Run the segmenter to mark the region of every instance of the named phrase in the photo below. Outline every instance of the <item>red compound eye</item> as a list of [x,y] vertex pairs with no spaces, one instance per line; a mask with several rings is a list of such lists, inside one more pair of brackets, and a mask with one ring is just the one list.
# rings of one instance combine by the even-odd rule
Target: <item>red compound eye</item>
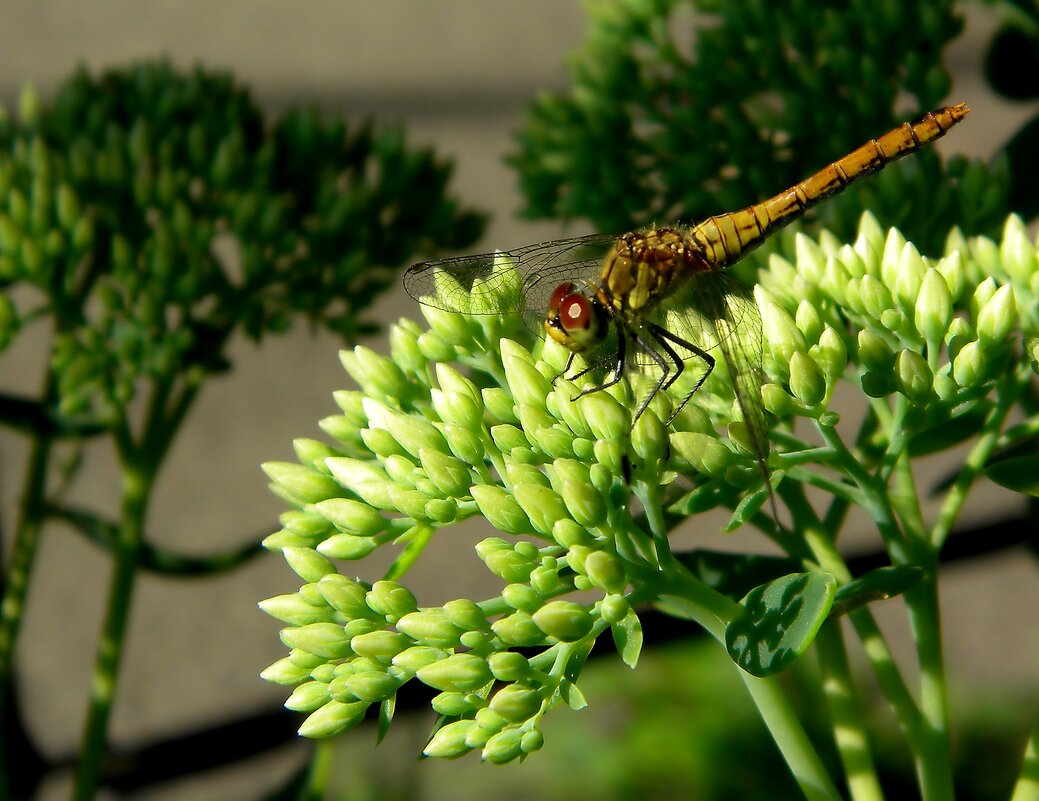
[[590,328],[592,320],[592,314],[591,305],[587,298],[579,294],[572,294],[567,296],[562,300],[559,310],[560,323],[566,331],[583,330]]
[[557,286],[550,298],[548,308],[550,311],[560,309],[565,298],[573,293],[575,288],[573,283],[569,282],[564,282]]

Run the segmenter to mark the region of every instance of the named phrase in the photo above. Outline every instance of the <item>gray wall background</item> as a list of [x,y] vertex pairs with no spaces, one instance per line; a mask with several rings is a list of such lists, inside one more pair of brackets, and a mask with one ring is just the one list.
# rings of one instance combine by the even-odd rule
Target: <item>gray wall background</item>
[[[285,0],[54,1],[0,4],[0,100],[11,109],[20,86],[31,81],[45,98],[80,63],[96,70],[163,54],[182,67],[198,63],[232,70],[270,110],[311,103],[355,121],[365,116],[406,123],[410,141],[431,145],[457,161],[455,192],[494,215],[480,250],[587,232],[583,228],[517,221],[512,215],[519,204],[514,175],[502,163],[523,104],[539,90],[565,88],[564,56],[581,42],[585,12],[579,3],[538,0],[507,4],[470,0],[296,3]],[[289,336],[268,339],[261,350],[241,341],[233,348],[234,372],[207,384],[160,479],[149,527],[153,541],[200,555],[274,531],[282,504],[267,492],[259,462],[292,458],[292,438],[321,435],[315,421],[335,411],[330,392],[350,385],[337,362],[338,341],[298,329]],[[298,582],[279,557],[271,554],[224,578],[187,583],[145,576],[139,581],[111,735],[117,745],[162,737],[284,701],[284,691],[256,679],[257,672],[283,654],[274,623],[256,610],[256,600],[295,589]],[[106,557],[66,529],[52,528],[43,537],[18,654],[21,700],[36,742],[51,756],[72,754],[78,743],[109,571]],[[1022,552],[994,556],[971,567],[947,569],[942,600],[955,691],[974,686],[1034,686],[1039,634],[1027,611],[1039,608],[1036,564]],[[991,20],[975,15],[950,56],[957,83],[949,101],[968,100],[975,112],[940,148],[987,157],[1034,111],[989,97],[980,80],[981,45],[991,36]],[[470,525],[441,535],[411,584],[426,591],[419,603],[438,603],[449,597],[436,577],[450,570],[453,596],[497,594],[470,549],[487,530]],[[251,798],[298,762],[299,750],[148,794],[148,798]],[[22,440],[0,431],[0,513],[9,533],[26,450]],[[23,342],[1,362],[0,388],[30,391],[38,385],[45,342]],[[94,447],[90,469],[73,491],[82,500],[112,509],[117,489],[112,453]],[[419,314],[400,290],[381,299],[371,315],[384,323]],[[966,520],[982,519],[1018,500],[990,489],[973,501]],[[384,759],[409,761],[421,748],[421,733],[413,732],[397,747],[391,741],[378,752]],[[455,784],[461,765],[425,763],[431,787]],[[681,534],[683,541],[717,543],[716,530],[702,524]],[[68,785],[60,779],[47,788],[44,798],[66,798]],[[867,522],[861,520],[858,546],[873,547]],[[354,759],[366,760],[372,744],[355,740]],[[364,566],[365,578],[376,579],[382,563]],[[743,548],[748,541],[741,533],[724,544]],[[932,477],[943,465],[925,464],[921,472]],[[881,610],[892,626],[896,610]],[[369,345],[384,350],[384,336]]]

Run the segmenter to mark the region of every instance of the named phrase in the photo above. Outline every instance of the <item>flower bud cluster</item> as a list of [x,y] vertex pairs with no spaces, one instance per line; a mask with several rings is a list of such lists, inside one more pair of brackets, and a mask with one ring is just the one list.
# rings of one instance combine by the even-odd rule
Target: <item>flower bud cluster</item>
[[816,242],[801,233],[794,238],[795,264],[773,253],[757,292],[763,323],[766,373],[779,379],[762,388],[764,404],[773,414],[818,417],[826,411],[835,383],[851,366],[865,393],[876,398],[899,393],[914,406],[950,409],[975,396],[1001,375],[1016,332],[1036,330],[1036,301],[1039,282],[1035,243],[1029,241],[1021,220],[1013,215],[1007,220],[1001,244],[979,237],[967,242],[956,230],[950,235],[944,256],[928,260],[895,229],[884,233],[868,211],[861,219],[858,239],[851,245],[842,245],[824,234]]

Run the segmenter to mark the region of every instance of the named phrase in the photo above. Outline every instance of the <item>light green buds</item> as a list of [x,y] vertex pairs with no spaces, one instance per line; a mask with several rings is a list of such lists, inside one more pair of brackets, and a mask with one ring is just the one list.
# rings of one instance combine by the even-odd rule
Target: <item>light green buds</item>
[[420,668],[416,674],[418,679],[429,686],[442,691],[467,692],[481,688],[493,679],[492,675],[485,659],[470,653],[453,654],[445,659]]
[[567,601],[553,601],[544,605],[533,614],[533,623],[547,635],[563,642],[574,642],[586,636],[591,630],[594,624],[594,620],[592,616],[582,605]]

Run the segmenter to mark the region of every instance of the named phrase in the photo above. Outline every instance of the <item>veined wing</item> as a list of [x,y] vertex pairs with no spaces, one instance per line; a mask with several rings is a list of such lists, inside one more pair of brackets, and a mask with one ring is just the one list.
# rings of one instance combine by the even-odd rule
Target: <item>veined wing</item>
[[581,237],[549,241],[506,251],[455,257],[415,264],[404,275],[404,286],[409,295],[420,303],[444,310],[482,314],[506,314],[528,312],[544,315],[551,294],[560,283],[568,279],[578,285],[598,280],[605,253],[618,237],[614,235],[597,234]]

